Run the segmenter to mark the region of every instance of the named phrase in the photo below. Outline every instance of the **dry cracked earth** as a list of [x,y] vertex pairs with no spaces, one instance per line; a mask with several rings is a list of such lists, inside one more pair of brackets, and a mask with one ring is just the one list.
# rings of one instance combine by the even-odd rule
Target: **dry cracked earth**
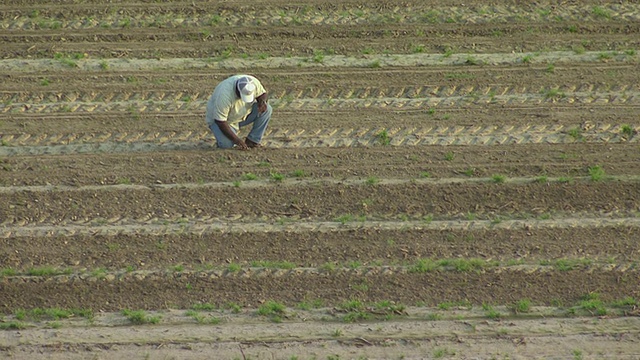
[[[12,359],[447,359],[639,359],[640,241],[640,4],[636,1],[470,1],[304,0],[294,3],[277,0],[208,2],[10,0],[0,4],[0,325],[0,355]],[[204,122],[205,103],[217,82],[237,72],[256,75],[269,91],[274,113],[262,148],[248,151],[218,150]]]

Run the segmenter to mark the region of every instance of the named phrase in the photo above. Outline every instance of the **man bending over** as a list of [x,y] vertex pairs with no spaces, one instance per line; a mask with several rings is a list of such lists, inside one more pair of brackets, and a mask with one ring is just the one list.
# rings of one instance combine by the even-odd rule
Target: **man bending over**
[[[251,148],[260,147],[261,141],[271,117],[272,108],[268,103],[268,94],[258,79],[250,75],[234,75],[225,79],[217,85],[207,103],[206,118],[206,123],[213,133],[217,143],[217,147],[225,149],[235,147],[241,150],[245,150]],[[250,132],[244,140],[237,135],[240,128],[252,124]]]

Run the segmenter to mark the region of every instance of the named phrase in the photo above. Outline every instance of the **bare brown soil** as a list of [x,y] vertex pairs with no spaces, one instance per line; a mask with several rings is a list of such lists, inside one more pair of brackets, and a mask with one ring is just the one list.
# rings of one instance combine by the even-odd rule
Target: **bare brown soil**
[[[564,177],[589,177],[589,167],[600,164],[610,176],[638,175],[640,166],[640,152],[624,144],[580,144],[552,146],[541,144],[518,146],[473,147],[465,146],[433,147],[383,147],[329,148],[306,152],[302,152],[298,149],[266,149],[249,153],[205,151],[158,152],[137,154],[133,156],[118,154],[71,154],[64,156],[20,156],[4,158],[2,163],[9,171],[3,179],[6,186],[31,186],[52,184],[80,186],[87,185],[114,185],[123,179],[128,179],[131,184],[143,185],[231,181],[242,180],[247,173],[255,174],[259,180],[268,180],[273,171],[295,179],[295,171],[301,171],[305,174],[299,180],[381,177],[419,178],[422,173],[428,173],[431,179],[463,177],[478,178],[501,174],[509,178],[533,176]],[[36,172],[45,172],[47,169],[65,169],[42,176],[31,176]],[[454,155],[450,161],[445,158],[450,151]],[[142,167],[150,169],[144,172],[137,171]]]
[[[438,1],[310,1],[293,4],[277,0],[221,2],[87,1],[68,3],[20,0],[0,4],[0,329],[0,353],[14,359],[137,358],[275,358],[279,359],[440,358],[495,359],[566,358],[637,358],[640,236],[640,61],[640,7],[636,1],[602,2]],[[205,103],[217,82],[234,73],[254,73],[270,92],[274,115],[262,148],[245,152],[218,150],[204,123]],[[127,319],[122,310],[143,310],[158,321]],[[265,315],[268,304],[284,307]]]
[[460,256],[506,261],[516,259],[530,263],[542,260],[583,257],[595,260],[627,262],[637,259],[640,251],[636,240],[639,230],[614,227],[581,229],[495,230],[423,230],[411,229],[403,231],[376,229],[346,229],[342,231],[294,234],[278,232],[271,233],[212,233],[184,235],[171,234],[159,235],[135,234],[122,234],[116,237],[105,235],[39,238],[24,238],[19,242],[2,239],[4,263],[19,270],[49,265],[61,268],[72,267],[93,269],[98,268],[124,269],[131,265],[140,270],[160,268],[179,265],[195,268],[230,262],[247,265],[256,262],[289,262],[300,267],[319,267],[326,263],[347,264],[357,262],[364,266],[376,264],[396,265],[411,264],[423,258],[446,259]]

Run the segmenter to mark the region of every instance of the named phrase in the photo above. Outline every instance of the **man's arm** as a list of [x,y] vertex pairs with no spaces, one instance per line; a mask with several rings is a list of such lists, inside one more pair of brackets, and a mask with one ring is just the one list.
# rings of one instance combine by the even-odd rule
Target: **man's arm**
[[244,150],[248,149],[247,145],[246,144],[241,138],[237,136],[231,128],[227,121],[223,121],[215,120],[215,122],[221,130],[225,136],[233,142],[240,150]]
[[258,109],[259,113],[263,113],[267,110],[268,94],[266,91],[265,93],[264,93],[256,98],[256,100],[258,105]]

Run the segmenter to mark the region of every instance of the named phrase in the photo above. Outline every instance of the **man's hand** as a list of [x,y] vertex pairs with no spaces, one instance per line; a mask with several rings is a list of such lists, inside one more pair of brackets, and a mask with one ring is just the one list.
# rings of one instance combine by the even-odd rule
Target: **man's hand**
[[246,144],[242,139],[238,139],[238,141],[234,143],[239,150],[248,150],[249,148]]
[[215,120],[216,123],[225,136],[234,143],[239,150],[246,150],[249,148],[243,140],[237,136],[227,121],[223,121]]

